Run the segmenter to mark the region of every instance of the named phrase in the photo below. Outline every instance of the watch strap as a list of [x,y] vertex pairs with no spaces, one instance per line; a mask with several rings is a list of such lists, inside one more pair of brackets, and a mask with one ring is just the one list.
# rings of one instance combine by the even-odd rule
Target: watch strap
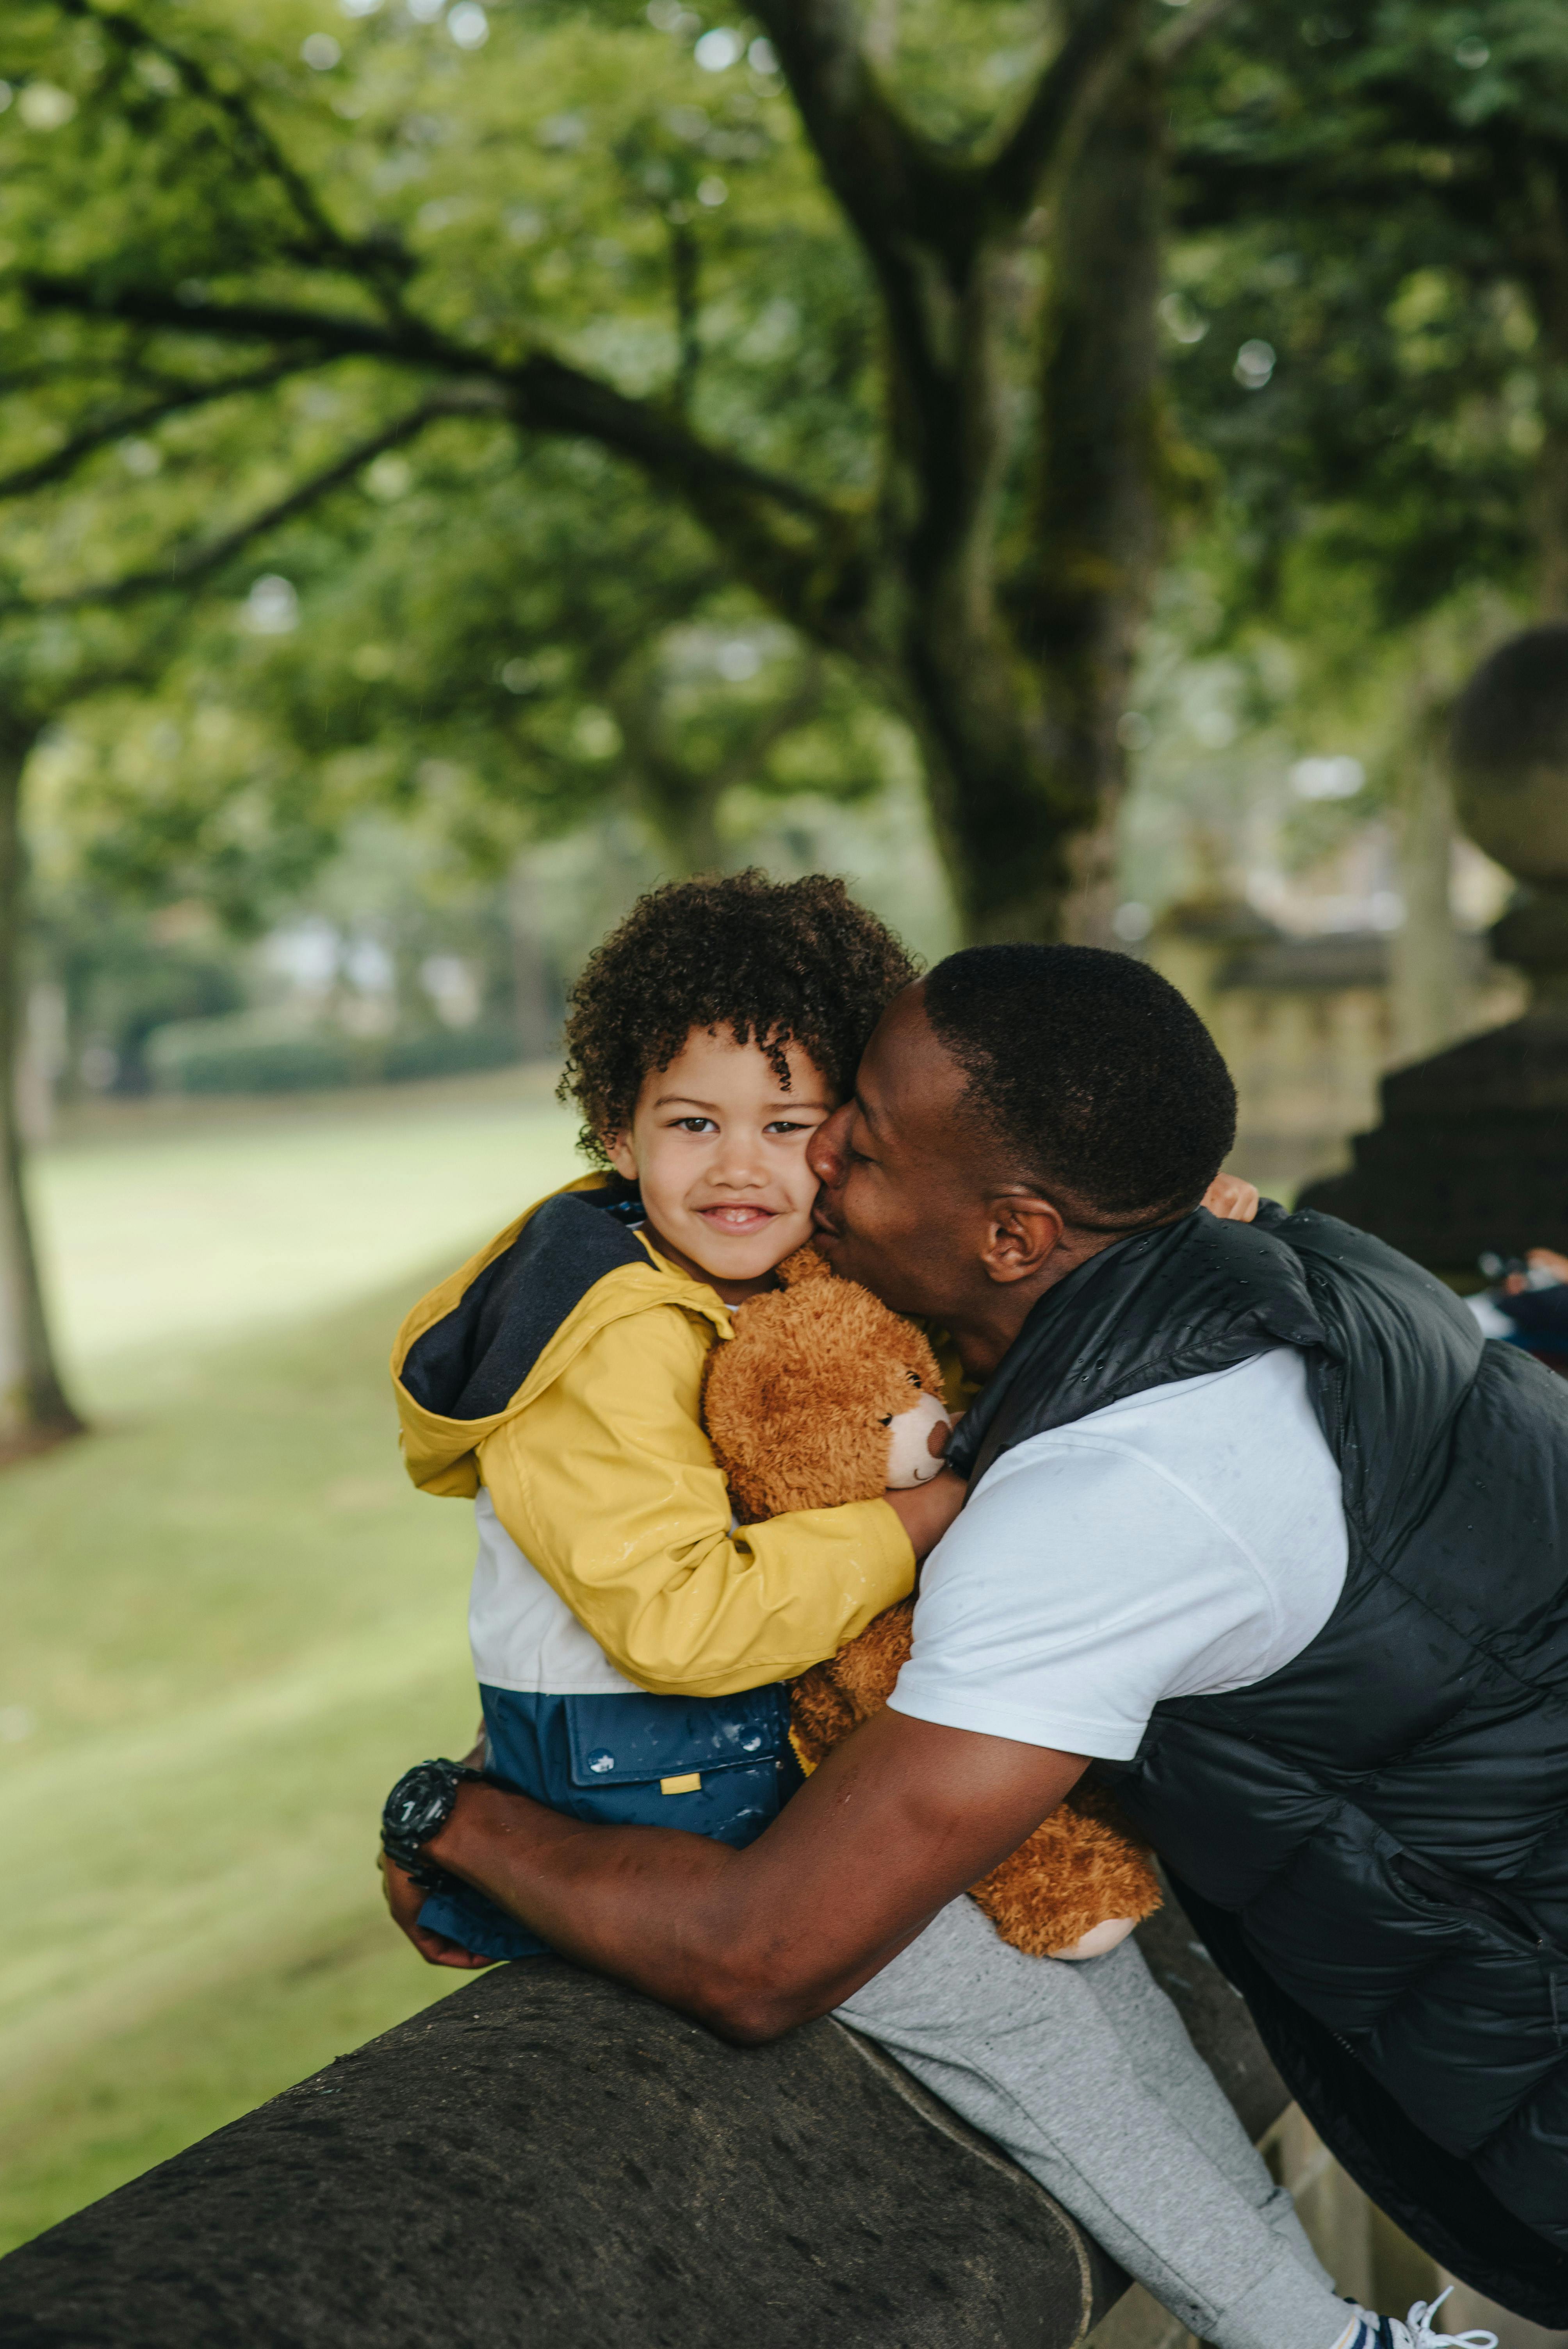
[[440,1756],[418,1764],[404,1774],[388,1795],[382,1814],[381,1840],[384,1852],[420,1889],[428,1892],[458,1889],[458,1880],[422,1856],[424,1847],[450,1818],[459,1785],[466,1782],[485,1782],[487,1774]]

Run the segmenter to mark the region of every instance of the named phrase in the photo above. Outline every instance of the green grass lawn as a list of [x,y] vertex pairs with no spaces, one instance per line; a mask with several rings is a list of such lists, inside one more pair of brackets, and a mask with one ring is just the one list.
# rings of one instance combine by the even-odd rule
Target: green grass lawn
[[[576,1120],[550,1098],[550,1071],[531,1069],[428,1085],[191,1110],[158,1102],[86,1120],[85,1129],[38,1155],[32,1186],[46,1270],[63,1350],[92,1401],[143,1394],[145,1376],[175,1340],[208,1345],[362,1297],[450,1250],[479,1243],[537,1194],[581,1170],[571,1147]],[[122,1357],[129,1379],[114,1377]]]
[[411,1758],[464,1745],[476,1716],[464,1624],[472,1522],[463,1506],[416,1496],[401,1476],[385,1366],[392,1329],[419,1290],[532,1196],[574,1172],[566,1122],[536,1103],[418,1099],[400,1104],[92,1142],[45,1164],[40,1183],[77,1381],[98,1416],[95,1435],[9,1471],[0,1485],[0,1773],[9,1930],[0,1954],[0,2248],[5,2250],[439,1995],[458,1979],[426,1971],[385,1922],[373,1863],[375,1814],[387,1784]]

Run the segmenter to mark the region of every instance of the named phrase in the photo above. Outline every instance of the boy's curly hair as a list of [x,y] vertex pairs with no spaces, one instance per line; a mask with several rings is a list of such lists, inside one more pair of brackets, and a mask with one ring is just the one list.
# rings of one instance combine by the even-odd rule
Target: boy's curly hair
[[733,874],[668,884],[646,894],[590,957],[569,996],[565,1065],[557,1097],[575,1100],[584,1118],[580,1144],[596,1164],[609,1164],[601,1136],[629,1127],[643,1080],[677,1057],[692,1030],[729,1027],[738,1043],[759,1043],[786,1087],[789,1074],[783,1047],[796,1043],[841,1092],[847,1092],[866,1041],[889,999],[917,975],[917,966],[885,926],[851,898],[842,881],[823,874],[779,884],[753,868]]

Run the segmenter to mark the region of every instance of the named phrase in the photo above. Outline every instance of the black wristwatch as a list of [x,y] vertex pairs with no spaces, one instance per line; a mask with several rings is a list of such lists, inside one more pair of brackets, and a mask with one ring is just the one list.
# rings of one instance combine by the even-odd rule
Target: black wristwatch
[[421,1857],[422,1847],[437,1834],[451,1816],[459,1785],[467,1781],[484,1781],[486,1773],[438,1757],[418,1764],[404,1774],[388,1795],[382,1814],[382,1847],[388,1857],[417,1886],[428,1892],[457,1888],[457,1879]]

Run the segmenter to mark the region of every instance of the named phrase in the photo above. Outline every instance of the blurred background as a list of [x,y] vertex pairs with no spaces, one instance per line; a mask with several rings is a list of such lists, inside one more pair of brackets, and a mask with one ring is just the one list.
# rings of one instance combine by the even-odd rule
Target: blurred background
[[1503,640],[1568,608],[1568,20],[1555,0],[870,0],[831,105],[789,6],[727,13],[661,0],[10,0],[0,30],[0,1765],[10,1930],[0,1951],[0,2248],[22,2239],[442,1992],[382,1922],[371,1857],[376,1805],[408,1759],[463,1746],[473,1709],[464,1633],[469,1523],[401,1482],[384,1366],[396,1322],[421,1289],[575,1164],[552,1061],[566,988],[595,937],[656,879],[723,866],[840,873],[929,958],[971,938],[1070,936],[1150,957],[1210,1019],[1241,1085],[1240,1170],[1287,1200],[1375,1121],[1380,1073],[1518,1014],[1524,987],[1487,940],[1515,885],[1459,828],[1447,742],[1455,696]]

